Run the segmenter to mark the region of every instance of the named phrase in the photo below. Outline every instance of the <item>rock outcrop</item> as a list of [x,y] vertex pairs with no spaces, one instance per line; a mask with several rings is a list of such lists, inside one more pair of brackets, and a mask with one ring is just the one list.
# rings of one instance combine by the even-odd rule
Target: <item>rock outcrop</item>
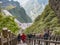
[[60,19],[60,0],[49,0],[49,3],[51,7],[55,12],[59,19]]

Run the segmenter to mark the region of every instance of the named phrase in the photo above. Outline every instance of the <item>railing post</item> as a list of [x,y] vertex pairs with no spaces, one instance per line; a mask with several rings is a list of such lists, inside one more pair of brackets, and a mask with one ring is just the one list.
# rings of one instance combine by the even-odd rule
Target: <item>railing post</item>
[[9,45],[11,45],[10,42],[11,41],[10,36],[10,32],[12,31],[8,30],[7,34],[8,32],[7,40]]
[[34,38],[34,45],[36,44],[36,40]]
[[12,41],[13,37],[12,32],[11,33],[11,45],[13,45],[13,39]]
[[[6,40],[8,35],[7,32],[7,28],[3,28],[2,33],[2,37],[3,39],[2,40],[6,38]],[[7,43],[3,43],[6,45],[8,45],[8,42],[5,42]]]
[[10,45],[13,45],[12,36],[12,32],[9,32],[9,36],[11,41],[10,40]]
[[10,38],[11,42],[10,40],[10,45],[13,45],[12,41],[13,43],[12,38],[12,32],[10,32]]
[[0,34],[0,45],[2,45],[1,42],[1,31]]
[[36,40],[34,39],[32,39],[32,45],[35,45],[36,44]]
[[1,31],[0,36],[1,45],[3,45],[3,40],[2,37],[3,39],[2,33]]
[[34,45],[34,39],[30,39],[32,40],[32,45]]
[[16,45],[17,43],[17,39],[15,35],[11,32],[11,45]]
[[[57,41],[57,36],[55,36],[55,41]],[[55,45],[57,45],[56,42]]]
[[28,45],[33,45],[33,39],[31,38],[29,38],[28,43]]
[[0,38],[0,45],[2,45],[1,35]]
[[33,39],[31,39],[31,45],[33,45]]
[[38,45],[40,45],[40,40],[38,40]]

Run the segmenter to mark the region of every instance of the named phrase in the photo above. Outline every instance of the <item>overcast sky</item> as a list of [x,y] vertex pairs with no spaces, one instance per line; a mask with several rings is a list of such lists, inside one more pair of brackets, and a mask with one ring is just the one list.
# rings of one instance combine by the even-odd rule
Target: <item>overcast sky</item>
[[[20,5],[24,7],[27,2],[28,1],[30,0],[16,0],[14,1],[19,1],[20,3]],[[39,2],[44,1],[42,2],[48,3],[48,1],[46,0],[39,0]]]
[[14,1],[19,1],[20,3],[20,5],[24,6],[28,0],[16,0]]

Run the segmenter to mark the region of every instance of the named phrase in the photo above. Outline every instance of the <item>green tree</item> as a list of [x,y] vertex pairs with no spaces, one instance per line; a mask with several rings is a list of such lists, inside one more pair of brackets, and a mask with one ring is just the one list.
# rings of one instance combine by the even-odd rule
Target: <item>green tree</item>
[[7,16],[3,15],[0,13],[0,32],[4,26],[5,27],[6,27],[14,33],[16,34],[16,31],[17,33],[19,29],[20,29],[17,24],[14,20],[15,18],[11,16]]

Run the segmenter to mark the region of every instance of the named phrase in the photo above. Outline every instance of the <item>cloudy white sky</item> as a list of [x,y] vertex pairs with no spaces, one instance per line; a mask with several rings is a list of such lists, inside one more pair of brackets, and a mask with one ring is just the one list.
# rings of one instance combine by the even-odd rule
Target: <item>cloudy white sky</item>
[[[23,6],[24,7],[29,0],[16,0],[14,1],[19,1],[21,6]],[[48,2],[47,0],[39,0],[40,4],[42,1],[45,3],[49,3]]]
[[19,1],[21,6],[24,6],[28,0],[16,0],[14,1]]

